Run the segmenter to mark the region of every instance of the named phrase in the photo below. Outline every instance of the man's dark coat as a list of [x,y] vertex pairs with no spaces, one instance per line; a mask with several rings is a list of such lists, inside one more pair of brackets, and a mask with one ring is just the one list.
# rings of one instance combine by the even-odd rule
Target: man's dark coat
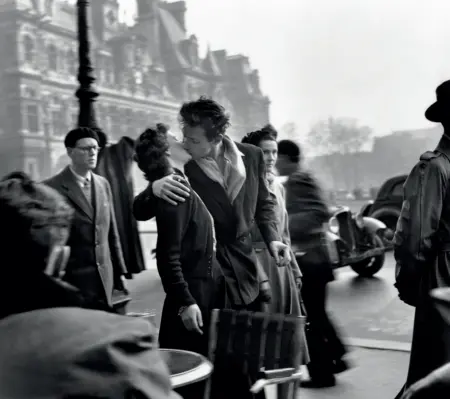
[[116,219],[124,259],[128,273],[135,274],[145,270],[145,266],[138,227],[136,220],[133,216],[132,212],[134,193],[134,188],[132,176],[132,170],[134,150],[134,141],[128,137],[122,137],[119,142],[110,146],[104,148],[99,155],[99,157],[96,173],[106,178],[110,184],[111,188]]

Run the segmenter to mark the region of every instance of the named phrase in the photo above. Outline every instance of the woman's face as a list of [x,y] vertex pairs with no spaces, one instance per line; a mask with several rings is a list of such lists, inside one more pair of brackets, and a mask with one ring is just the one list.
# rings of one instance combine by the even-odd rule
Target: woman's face
[[267,171],[268,172],[274,173],[275,169],[275,164],[277,160],[278,154],[278,149],[277,142],[269,139],[270,140],[263,140],[259,143],[259,147],[262,149],[265,163]]

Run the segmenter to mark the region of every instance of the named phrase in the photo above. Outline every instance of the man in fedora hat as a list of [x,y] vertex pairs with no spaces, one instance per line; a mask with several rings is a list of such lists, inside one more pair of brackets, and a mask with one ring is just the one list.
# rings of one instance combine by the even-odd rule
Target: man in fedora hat
[[394,253],[396,261],[396,285],[401,300],[416,308],[410,362],[405,389],[450,360],[445,353],[445,341],[444,334],[446,328],[434,307],[429,294],[432,289],[440,287],[450,287],[450,118],[450,80],[441,84],[436,90],[437,101],[426,110],[425,116],[429,121],[441,123],[444,129],[443,135],[434,151],[428,151],[422,154],[419,161],[413,168],[404,185],[404,199],[394,238]]

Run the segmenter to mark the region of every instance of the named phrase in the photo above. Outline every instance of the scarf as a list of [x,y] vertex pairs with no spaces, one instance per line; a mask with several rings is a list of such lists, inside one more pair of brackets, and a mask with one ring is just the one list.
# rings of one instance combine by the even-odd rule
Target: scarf
[[239,150],[234,142],[228,136],[224,136],[222,143],[224,148],[223,156],[225,161],[225,169],[223,174],[215,159],[211,157],[207,157],[196,160],[197,164],[210,179],[220,184],[224,188],[231,203],[233,203],[244,184],[246,179],[246,171],[244,163],[242,159],[243,154]]

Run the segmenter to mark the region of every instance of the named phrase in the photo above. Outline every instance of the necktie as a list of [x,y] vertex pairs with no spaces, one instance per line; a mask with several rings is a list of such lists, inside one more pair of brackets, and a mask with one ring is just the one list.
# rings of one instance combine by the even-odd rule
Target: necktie
[[86,178],[84,182],[83,189],[83,191],[90,205],[91,204],[92,206],[92,189],[90,180]]

